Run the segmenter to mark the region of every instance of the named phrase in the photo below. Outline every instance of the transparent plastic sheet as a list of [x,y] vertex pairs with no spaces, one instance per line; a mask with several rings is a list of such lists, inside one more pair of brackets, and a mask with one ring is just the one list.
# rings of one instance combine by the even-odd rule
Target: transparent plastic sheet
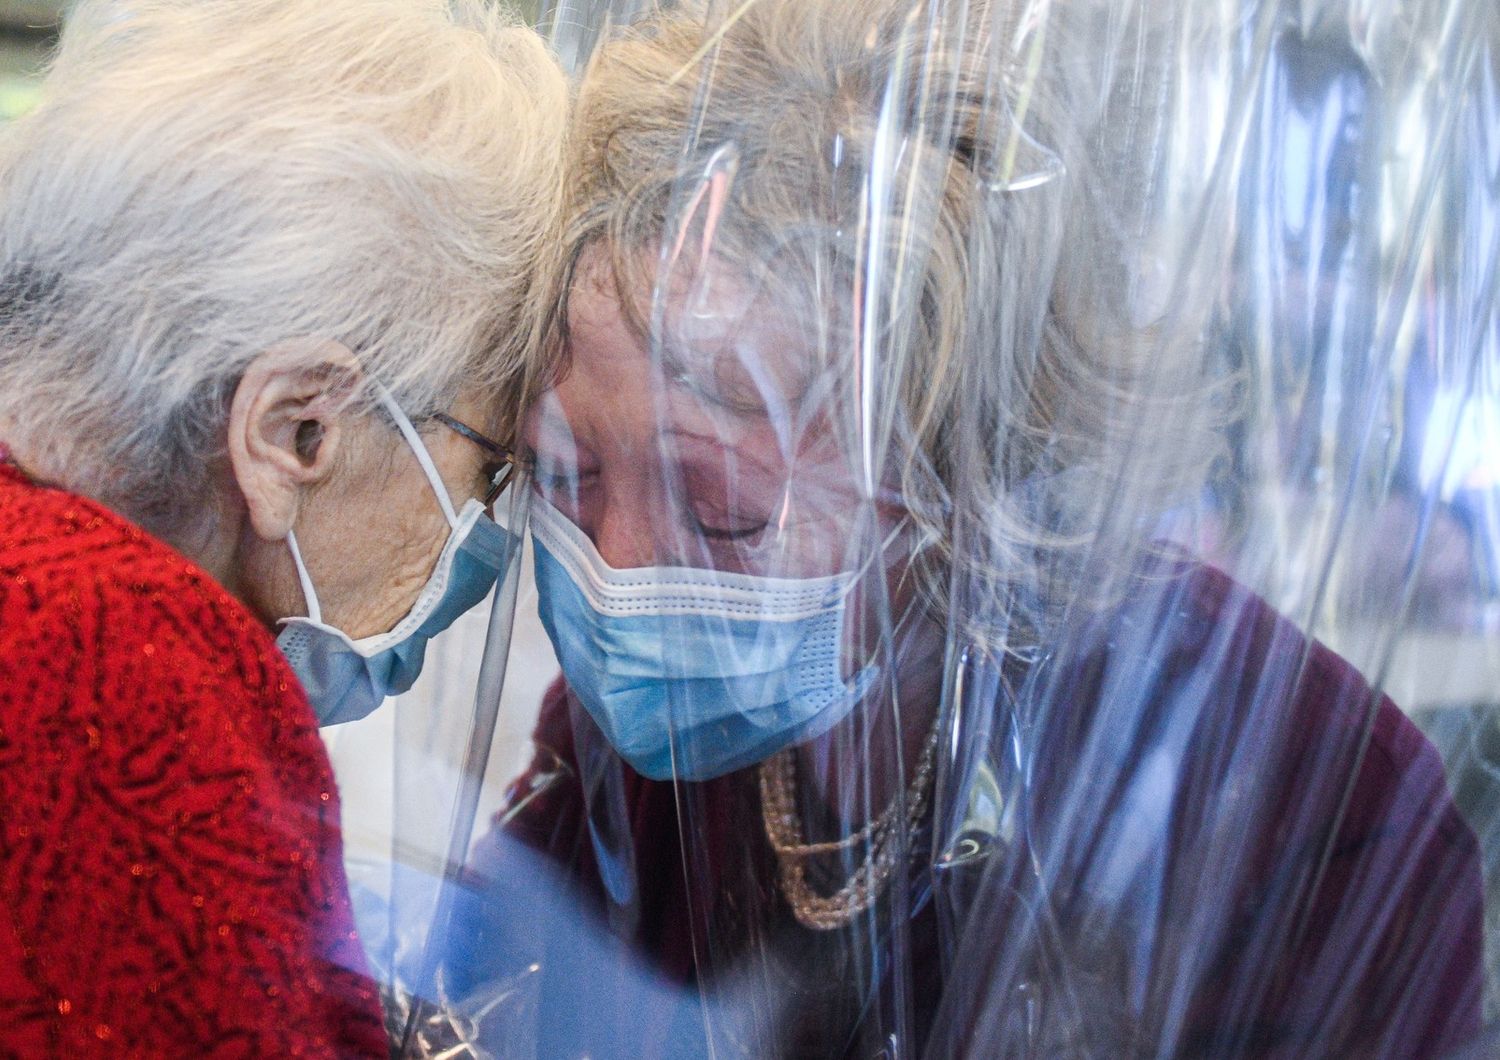
[[[519,590],[524,578],[524,534],[529,488],[512,487],[495,502],[494,517],[514,535],[505,571],[487,603],[459,619],[429,644],[421,676],[411,692],[390,699],[366,719],[321,730],[339,781],[346,862],[357,925],[371,971],[380,986],[392,1043],[401,1041],[424,1000],[433,997],[440,926],[446,923],[453,880],[467,859],[468,839],[475,832],[486,774],[491,762]],[[509,774],[514,764],[502,759],[498,770]]]
[[540,607],[569,681],[543,704],[534,761],[468,846],[420,1032],[406,1038],[407,1055],[671,1057],[1494,1055],[1500,834],[1500,282],[1500,16],[1488,2],[1201,3],[756,0],[667,10],[559,6],[546,22],[569,55],[599,49],[582,78],[573,132],[564,367],[529,418]]

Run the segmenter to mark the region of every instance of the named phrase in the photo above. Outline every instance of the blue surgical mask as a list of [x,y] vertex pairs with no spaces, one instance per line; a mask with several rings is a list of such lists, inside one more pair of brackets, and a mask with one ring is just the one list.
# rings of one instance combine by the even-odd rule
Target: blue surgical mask
[[847,602],[856,572],[811,579],[769,578],[695,568],[661,567],[616,570],[607,565],[585,533],[543,499],[533,498],[532,519],[541,618],[555,648],[568,685],[620,755],[640,774],[652,779],[708,780],[751,765],[783,749],[821,736],[844,718],[873,684],[878,669],[870,664],[846,681],[840,671]]
[[416,430],[383,387],[376,394],[417,457],[450,526],[449,537],[432,572],[409,612],[388,632],[356,640],[322,620],[318,597],[293,533],[287,539],[310,614],[285,619],[277,641],[311,701],[321,726],[365,718],[389,696],[409,690],[421,671],[427,642],[482,600],[505,573],[517,543],[517,537],[491,520],[479,499],[472,499],[456,514],[432,459]]

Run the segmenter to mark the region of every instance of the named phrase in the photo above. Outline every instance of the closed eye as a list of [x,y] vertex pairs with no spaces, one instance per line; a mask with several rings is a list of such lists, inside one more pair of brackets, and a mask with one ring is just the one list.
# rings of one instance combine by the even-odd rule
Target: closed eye
[[769,521],[763,521],[750,525],[732,528],[711,526],[694,517],[694,529],[707,539],[715,541],[747,541],[759,536],[769,525]]
[[574,497],[586,485],[594,482],[599,476],[598,470],[557,470],[554,464],[551,470],[545,464],[538,464],[533,470],[531,476],[533,487],[545,497],[560,496]]
[[675,487],[676,501],[690,530],[707,540],[717,542],[744,542],[756,538],[769,526],[769,514],[734,487],[739,484],[727,481],[721,469],[711,467],[706,469],[686,464],[679,467]]

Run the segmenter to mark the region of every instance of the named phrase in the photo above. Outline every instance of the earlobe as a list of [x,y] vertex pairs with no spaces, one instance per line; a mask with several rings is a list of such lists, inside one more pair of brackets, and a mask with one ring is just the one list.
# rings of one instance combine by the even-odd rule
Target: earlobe
[[256,535],[267,541],[282,541],[294,526],[305,491],[328,478],[344,443],[343,417],[360,370],[350,350],[335,343],[324,343],[311,353],[305,348],[277,348],[259,355],[242,375],[230,405],[227,446],[231,469]]

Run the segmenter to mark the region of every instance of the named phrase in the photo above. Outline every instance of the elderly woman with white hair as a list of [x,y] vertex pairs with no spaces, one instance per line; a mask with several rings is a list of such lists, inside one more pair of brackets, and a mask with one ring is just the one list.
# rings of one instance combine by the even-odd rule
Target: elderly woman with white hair
[[506,561],[511,543],[486,514],[528,373],[536,267],[554,219],[565,81],[536,35],[476,0],[122,0],[80,3],[70,16],[35,110],[4,133],[0,171],[0,891],[10,917],[0,936],[0,1052],[17,1055],[385,1055],[380,1013],[352,925],[341,861],[338,797],[316,725],[361,715],[416,677],[424,640],[483,596]]

